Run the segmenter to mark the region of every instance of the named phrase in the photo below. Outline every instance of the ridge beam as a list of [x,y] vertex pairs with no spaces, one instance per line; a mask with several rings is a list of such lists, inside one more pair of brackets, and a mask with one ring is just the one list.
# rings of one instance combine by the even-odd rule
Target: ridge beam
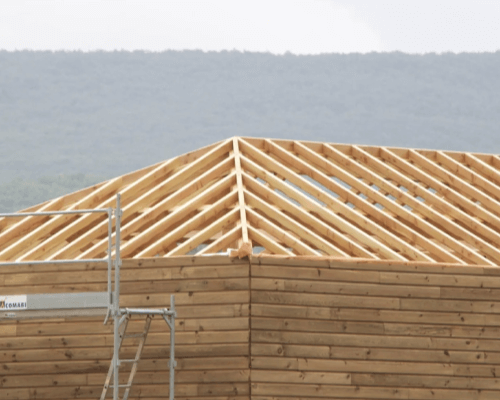
[[239,246],[240,248],[242,244],[249,243],[248,229],[247,225],[246,208],[244,194],[244,187],[242,179],[242,174],[240,154],[239,145],[239,141],[236,136],[233,140],[233,148],[235,164],[238,195],[238,199],[240,212],[240,216],[242,232],[242,242]]

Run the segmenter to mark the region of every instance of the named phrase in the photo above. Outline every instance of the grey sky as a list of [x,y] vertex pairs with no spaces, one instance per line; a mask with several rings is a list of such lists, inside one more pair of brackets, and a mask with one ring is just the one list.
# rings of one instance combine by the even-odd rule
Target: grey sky
[[160,51],[170,49],[180,49],[269,51],[275,53],[316,54],[326,52],[340,52],[401,51],[413,53],[438,52],[476,52],[500,50],[500,0],[275,0],[102,0],[0,0],[0,49],[69,50],[112,50],[119,49]]

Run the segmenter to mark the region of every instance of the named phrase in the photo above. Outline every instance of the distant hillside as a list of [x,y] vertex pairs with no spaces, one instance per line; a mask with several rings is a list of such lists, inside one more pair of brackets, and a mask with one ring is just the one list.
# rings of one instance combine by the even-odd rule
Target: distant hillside
[[[132,52],[59,53],[43,52],[0,52],[0,189],[2,196],[0,211],[13,210],[56,196],[61,190],[38,189],[28,196],[24,194],[29,185],[47,186],[42,177],[51,182],[62,174],[73,177],[91,176],[105,178],[121,174],[234,135],[308,139],[323,141],[491,152],[500,153],[500,52],[487,54],[406,55],[401,53],[304,56],[228,52],[212,53],[186,51],[157,53]],[[80,187],[94,182],[81,178]]]

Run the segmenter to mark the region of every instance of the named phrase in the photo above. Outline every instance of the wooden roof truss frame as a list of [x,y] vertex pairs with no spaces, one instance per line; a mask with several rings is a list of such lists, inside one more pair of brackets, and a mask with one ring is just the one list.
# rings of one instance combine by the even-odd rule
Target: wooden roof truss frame
[[[123,258],[166,257],[189,254],[200,255],[224,252],[229,248],[272,254],[435,262],[500,265],[500,157],[494,155],[280,140],[235,137],[31,208],[31,211],[72,210],[109,207],[117,193],[121,194],[123,207],[122,254]],[[20,217],[9,221],[0,218],[0,261],[15,261],[105,258],[107,245],[107,223],[104,217],[87,215],[62,217]]]

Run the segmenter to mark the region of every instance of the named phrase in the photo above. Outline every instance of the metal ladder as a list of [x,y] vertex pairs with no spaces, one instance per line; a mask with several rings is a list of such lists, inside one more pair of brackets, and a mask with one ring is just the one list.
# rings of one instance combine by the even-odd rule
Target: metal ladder
[[[126,384],[117,386],[120,388],[126,388],[122,398],[123,400],[127,400],[129,396],[133,381],[138,369],[138,364],[141,358],[145,343],[150,327],[152,318],[151,315],[147,315],[145,325],[142,333],[136,334],[127,334],[127,329],[130,318],[130,314],[126,314],[126,317],[120,328],[118,348],[118,353],[113,357],[118,357],[117,364],[119,366],[123,363],[131,363],[132,366],[129,377]],[[123,343],[123,340],[129,338],[140,338],[136,354],[134,359],[120,359],[118,355]],[[110,365],[100,400],[105,400],[109,387],[113,388],[114,386],[110,384],[114,370],[113,365],[114,359]]]
[[[171,295],[171,305],[170,309],[165,308],[161,309],[145,309],[127,308],[119,309],[118,316],[114,318],[115,322],[114,331],[114,347],[113,356],[100,399],[105,400],[108,393],[108,388],[113,388],[113,400],[120,400],[119,393],[121,389],[125,389],[123,395],[122,400],[128,400],[133,381],[138,369],[139,360],[140,361],[153,317],[157,315],[162,317],[170,329],[170,354],[168,366],[169,368],[169,399],[174,400],[174,383],[175,369],[177,365],[175,358],[175,320],[176,316],[175,303],[175,297]],[[120,359],[120,350],[124,340],[129,338],[138,338],[140,339],[134,359]],[[126,334],[127,330],[128,324],[132,315],[146,316],[145,324],[142,333],[138,333]],[[132,364],[131,370],[126,384],[119,384],[119,368],[122,363],[128,363]]]

